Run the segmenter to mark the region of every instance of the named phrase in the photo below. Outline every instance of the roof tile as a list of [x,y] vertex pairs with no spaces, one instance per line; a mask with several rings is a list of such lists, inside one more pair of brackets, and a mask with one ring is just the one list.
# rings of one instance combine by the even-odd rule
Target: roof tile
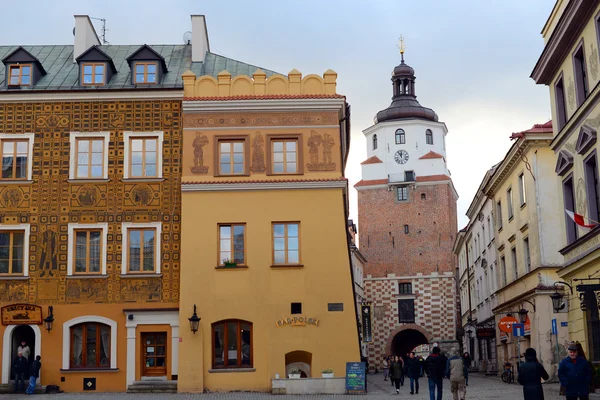
[[444,158],[441,154],[431,151],[430,152],[426,154],[419,158],[420,159],[442,159]]
[[369,158],[362,162],[361,161],[361,165],[374,164],[379,163],[383,163],[383,161],[376,156],[373,156]]

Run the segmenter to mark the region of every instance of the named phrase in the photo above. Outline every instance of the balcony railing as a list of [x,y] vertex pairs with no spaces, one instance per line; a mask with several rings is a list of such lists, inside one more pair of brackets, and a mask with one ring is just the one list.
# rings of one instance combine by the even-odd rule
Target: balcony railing
[[407,183],[411,183],[416,181],[416,174],[412,171],[406,171],[402,173],[396,173],[388,174],[388,183],[390,184]]

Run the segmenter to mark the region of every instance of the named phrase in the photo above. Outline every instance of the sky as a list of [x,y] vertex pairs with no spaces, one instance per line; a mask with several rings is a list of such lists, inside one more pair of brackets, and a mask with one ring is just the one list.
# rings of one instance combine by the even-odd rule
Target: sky
[[[50,8],[48,0],[28,0],[26,19],[10,17],[23,14],[20,2],[6,2],[0,15],[0,45],[73,44],[74,14],[84,14],[107,19],[107,40],[112,44],[183,44],[183,34],[191,29],[190,14],[206,14],[211,51],[215,53],[286,74],[295,68],[304,74],[320,74],[331,68],[338,73],[338,93],[344,94],[351,105],[352,143],[346,172],[350,185],[351,218],[357,221],[356,192],[352,186],[361,178],[360,164],[366,157],[366,143],[362,131],[372,125],[374,114],[391,104],[391,72],[400,62],[398,39],[403,34],[406,46],[405,61],[415,69],[417,95],[421,105],[434,109],[449,131],[447,138],[447,160],[458,195],[459,229],[469,223],[465,214],[486,171],[503,158],[510,146],[509,134],[529,129],[533,124],[547,122],[551,117],[548,88],[536,85],[529,76],[544,46],[540,32],[554,5],[554,0],[309,0],[298,1],[230,0],[226,3],[215,0],[150,0],[54,1]],[[94,22],[100,33],[100,22]]]

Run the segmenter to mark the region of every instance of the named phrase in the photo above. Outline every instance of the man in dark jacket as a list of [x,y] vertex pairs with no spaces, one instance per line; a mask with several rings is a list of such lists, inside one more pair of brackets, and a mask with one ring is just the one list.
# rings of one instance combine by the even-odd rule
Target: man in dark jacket
[[34,394],[37,380],[38,377],[39,379],[39,372],[41,368],[41,356],[37,355],[35,362],[34,360],[30,365],[29,374],[30,376],[29,381],[29,385],[26,391],[27,394]]
[[447,358],[441,355],[441,351],[439,347],[433,347],[432,354],[425,360],[425,370],[427,374],[430,394],[430,400],[436,400],[435,390],[437,386],[437,400],[442,400],[443,379],[445,374]]
[[418,380],[422,374],[422,367],[419,359],[415,357],[415,353],[411,352],[407,361],[406,366],[407,375],[410,380],[410,394],[415,394],[415,388],[418,395],[419,388],[419,384]]
[[543,366],[538,361],[536,351],[532,348],[528,348],[525,352],[525,363],[521,364],[519,370],[518,381],[523,387],[524,400],[544,400],[544,395],[541,381],[550,379]]
[[24,380],[24,376],[28,371],[28,364],[27,360],[23,355],[20,350],[17,357],[13,362],[13,371],[15,379],[15,392],[19,392],[20,390],[25,389]]
[[568,348],[569,355],[559,363],[558,376],[561,384],[565,389],[566,400],[589,400],[589,389],[592,379],[592,372],[589,362],[583,356],[579,355],[576,344],[572,343]]

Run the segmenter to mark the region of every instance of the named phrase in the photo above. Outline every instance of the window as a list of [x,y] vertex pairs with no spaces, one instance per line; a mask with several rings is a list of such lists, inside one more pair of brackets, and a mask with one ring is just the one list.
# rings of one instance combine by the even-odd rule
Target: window
[[105,63],[85,63],[81,65],[82,75],[82,85],[104,85],[105,69]]
[[412,182],[416,181],[416,177],[414,171],[410,170],[404,172],[405,177],[404,181],[407,182]]
[[500,231],[502,228],[502,210],[501,201],[498,201],[496,207],[496,223],[498,227],[498,231]]
[[110,368],[111,340],[111,327],[101,323],[83,323],[70,327],[70,339],[71,343],[70,348],[70,368],[74,369],[81,368]]
[[508,216],[509,222],[514,216],[513,203],[512,188],[509,188],[507,191],[507,200]]
[[426,200],[426,194],[425,193],[421,193],[421,200]]
[[372,140],[373,151],[374,150],[376,150],[378,145],[378,141],[377,136],[378,135],[374,134]]
[[587,97],[589,92],[588,87],[588,81],[586,69],[586,65],[583,41],[573,55],[573,59],[575,79],[576,90],[577,104],[579,106],[584,102]]
[[133,132],[124,132],[125,142],[124,179],[162,178],[162,158],[163,132],[158,131],[149,133]]
[[505,256],[501,257],[501,263],[500,261],[501,266],[502,278],[503,286],[506,286],[507,284],[507,271],[506,267]]
[[302,314],[302,303],[291,303],[291,314],[294,315],[298,314]]
[[586,194],[588,206],[588,214],[591,220],[600,221],[600,200],[599,196],[600,192],[598,186],[598,171],[596,154],[595,152],[585,160],[584,169],[586,188]]
[[74,275],[97,274],[106,275],[106,258],[108,223],[94,224],[68,224],[68,256],[67,275]]
[[300,264],[299,251],[299,223],[273,223],[273,265],[283,265]]
[[404,225],[404,233],[407,234],[409,233],[409,225]]
[[[563,183],[563,193],[564,205],[565,209],[571,211],[575,212],[574,205],[575,205],[574,194],[573,176],[571,174]],[[578,233],[576,224],[574,220],[572,219],[565,213],[566,225],[566,231],[567,245],[577,240]]]
[[406,186],[402,186],[397,188],[397,197],[398,201],[408,201],[409,197],[409,188]]
[[24,263],[26,259],[24,258],[25,250],[25,231],[0,231],[0,274],[15,274],[22,275],[24,271]]
[[219,256],[218,265],[223,266],[232,263],[236,265],[242,266],[246,265],[245,254],[245,224],[230,224],[228,225],[219,225]]
[[399,283],[399,294],[412,294],[412,283]]
[[565,93],[562,74],[561,76],[555,85],[555,103],[556,107],[557,127],[559,132],[566,124],[567,116],[565,98]]
[[434,144],[433,139],[433,134],[431,130],[429,129],[427,129],[426,132],[426,144],[431,145],[433,145]]
[[491,217],[490,219],[489,215],[487,219],[489,236],[489,241],[488,243],[492,241],[494,237],[492,223]]
[[525,273],[529,273],[531,270],[531,265],[530,252],[529,241],[528,237],[523,239],[524,249],[525,269]]
[[519,180],[519,191],[520,201],[520,205],[523,206],[526,204],[526,190],[525,186],[524,173],[521,173],[518,178]]
[[75,171],[75,178],[104,178],[104,138],[91,138],[89,139],[76,139],[76,151],[77,163]]
[[482,246],[485,251],[486,244],[488,243],[488,242],[486,234],[486,230],[485,225],[484,226],[482,222],[482,232],[483,242],[483,246]]
[[516,248],[514,246],[512,249],[511,247],[511,260],[514,271],[514,277],[516,281],[519,278],[518,267]]
[[398,301],[399,323],[415,323],[415,318],[414,299],[399,299]]
[[402,129],[398,129],[395,133],[395,143],[398,144],[404,144],[406,143],[405,138],[405,131]]
[[1,141],[2,145],[2,179],[13,180],[23,180],[27,179],[28,171],[29,145],[28,140],[10,140],[6,139]]
[[134,84],[157,84],[157,62],[135,62]]
[[[298,139],[282,140],[275,139],[271,141],[272,161],[272,166],[271,166],[273,174],[293,174],[298,173]],[[243,162],[243,155],[242,157],[241,156]]]
[[10,72],[9,85],[23,86],[27,86],[31,85],[32,66],[29,64],[25,64],[21,65],[11,65],[9,68]]
[[156,265],[155,253],[156,239],[156,230],[151,228],[144,229],[127,229],[128,251],[128,255],[127,264],[129,273],[150,272],[154,272]]
[[246,321],[234,320],[222,321],[212,324],[212,367],[216,369],[219,368],[252,368],[253,364],[253,351],[252,324]]

